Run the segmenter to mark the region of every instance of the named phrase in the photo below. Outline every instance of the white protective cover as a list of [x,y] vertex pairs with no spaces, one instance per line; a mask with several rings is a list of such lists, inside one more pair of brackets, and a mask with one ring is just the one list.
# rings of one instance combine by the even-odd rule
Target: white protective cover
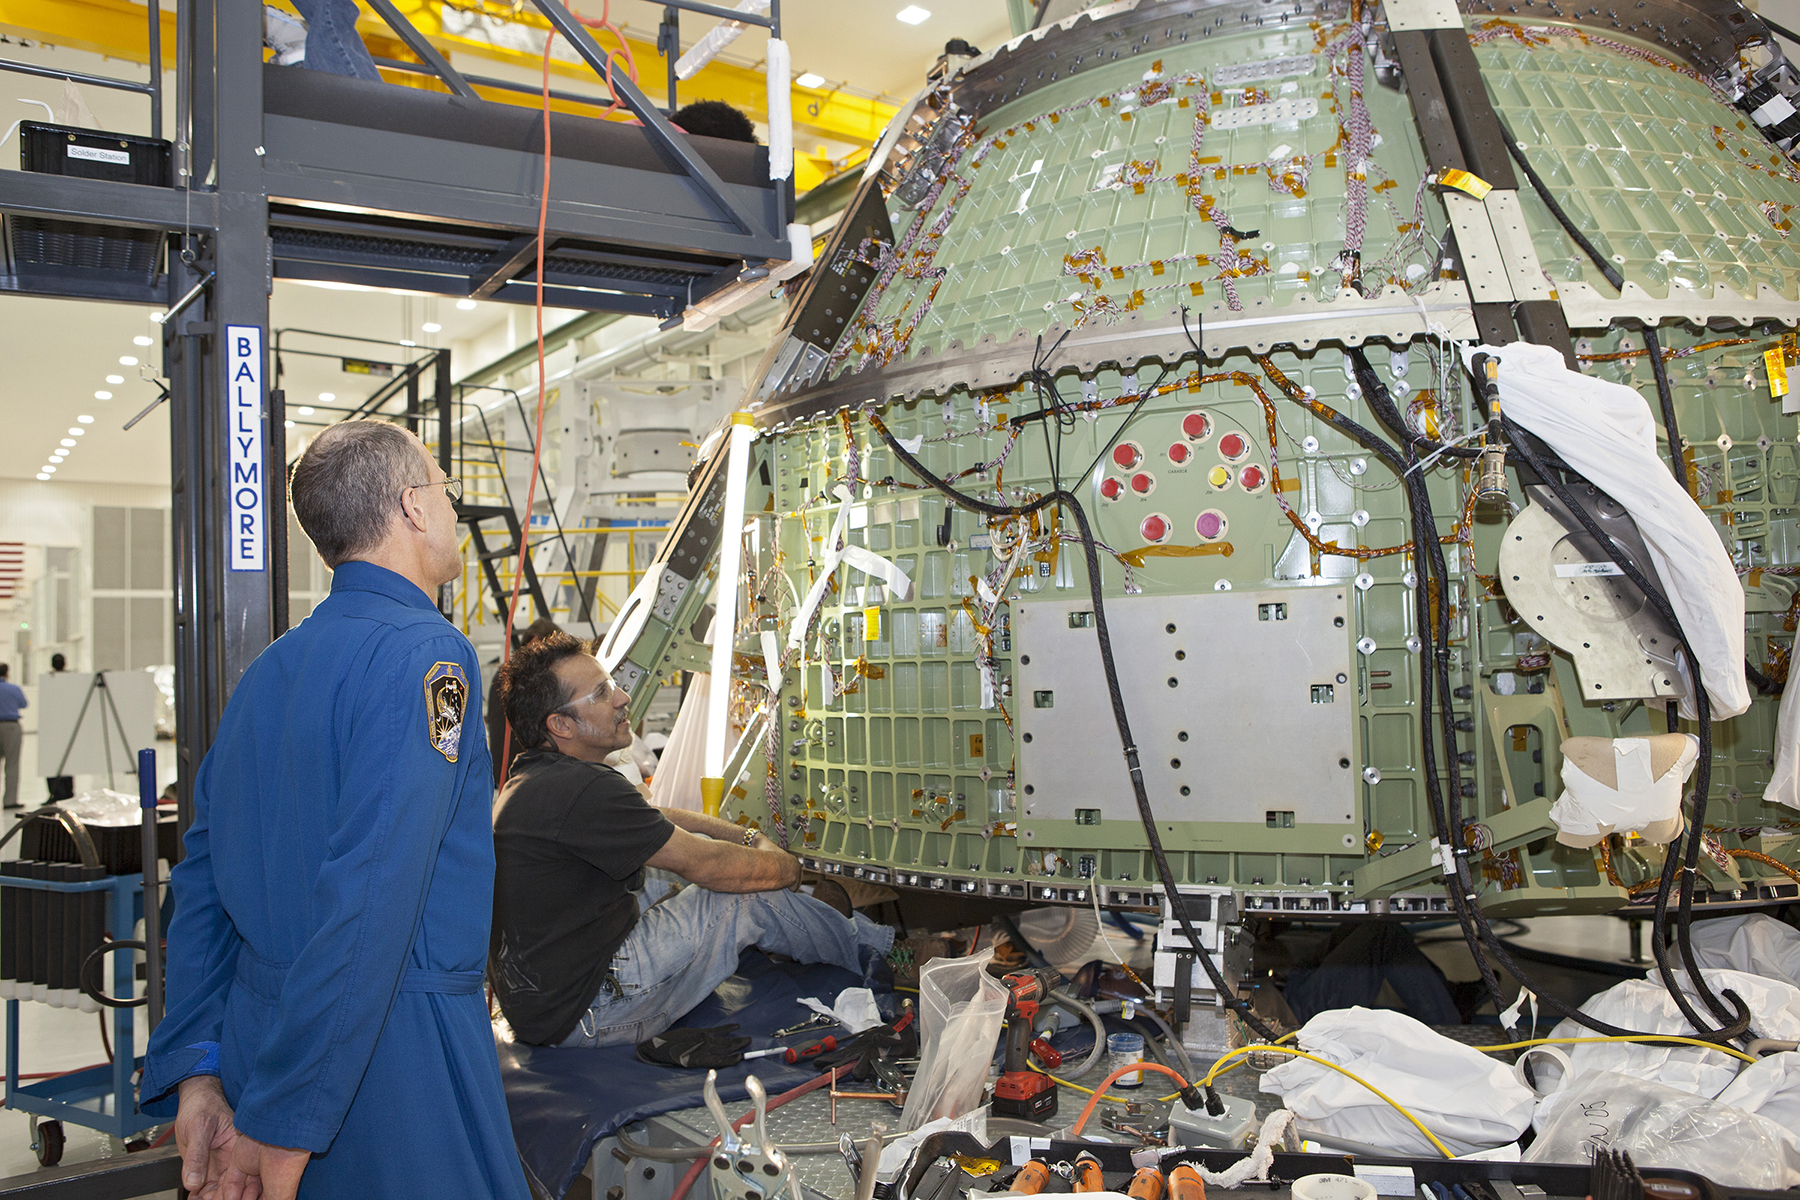
[[[1612,1071],[1708,1098],[1719,1096],[1736,1077],[1741,1061],[1716,1051],[1675,1043],[1589,1043],[1556,1047],[1568,1055],[1568,1072],[1546,1057],[1533,1057],[1532,1066],[1538,1088],[1544,1093],[1532,1122],[1541,1132],[1558,1107],[1565,1086],[1576,1086],[1592,1072]],[[1655,974],[1649,979],[1627,981],[1590,998],[1580,1011],[1614,1026],[1643,1033],[1689,1035],[1693,1030]],[[1800,988],[1784,982],[1734,970],[1704,970],[1704,977],[1716,995],[1732,989],[1750,1006],[1752,1036],[1800,1041]],[[1550,1035],[1557,1038],[1597,1036],[1571,1019],[1560,1022]],[[1684,973],[1675,973],[1696,1012],[1709,1012],[1690,987]]]
[[[1466,354],[1485,353],[1499,358],[1498,386],[1504,414],[1545,441],[1578,472],[1625,507],[1640,528],[1654,570],[1697,657],[1712,704],[1712,719],[1718,722],[1746,711],[1751,700],[1744,669],[1745,597],[1733,565],[1714,526],[1677,481],[1658,451],[1656,424],[1645,398],[1632,388],[1569,370],[1557,350],[1521,341],[1504,347],[1482,346]],[[1682,716],[1697,717],[1691,697],[1681,700]]]
[[1800,687],[1789,687],[1784,689],[1778,711],[1776,734],[1776,753],[1771,776],[1764,793],[1764,799],[1794,808],[1800,808]]
[[1800,1137],[1800,1053],[1786,1051],[1772,1054],[1751,1065],[1745,1066],[1734,1081],[1716,1097],[1718,1101],[1771,1120]]
[[711,674],[704,671],[691,674],[687,694],[683,699],[657,769],[651,781],[651,802],[660,807],[701,811],[700,782],[703,771],[705,732]]
[[1705,1175],[1727,1186],[1777,1191],[1800,1183],[1800,1139],[1772,1120],[1721,1101],[1700,1099],[1653,1081],[1601,1070],[1581,1077],[1564,1095],[1565,1101],[1541,1128],[1524,1161],[1587,1165],[1596,1149],[1611,1147],[1629,1152],[1637,1166],[1694,1169],[1703,1162]]
[[1770,978],[1800,987],[1800,931],[1762,912],[1696,922],[1691,928],[1691,942],[1697,959],[1703,969],[1728,969]]
[[[1415,1019],[1395,1011],[1354,1007],[1321,1012],[1299,1030],[1299,1047],[1357,1074],[1404,1106],[1455,1153],[1464,1154],[1516,1141],[1531,1121],[1533,1093],[1503,1062],[1438,1034]],[[1398,1154],[1433,1157],[1439,1152],[1401,1115],[1359,1083],[1320,1064],[1295,1057],[1263,1075],[1260,1090],[1278,1095],[1309,1132],[1389,1149]]]
[[1652,741],[1641,737],[1610,739],[1617,786],[1611,786],[1587,774],[1569,753],[1566,741],[1561,776],[1565,789],[1548,814],[1559,830],[1559,841],[1572,846],[1590,846],[1616,830],[1638,831],[1649,841],[1660,845],[1673,839],[1683,827],[1680,808],[1684,785],[1697,763],[1699,742],[1693,735],[1673,735],[1685,739],[1686,745],[1677,761],[1661,777],[1652,777]]

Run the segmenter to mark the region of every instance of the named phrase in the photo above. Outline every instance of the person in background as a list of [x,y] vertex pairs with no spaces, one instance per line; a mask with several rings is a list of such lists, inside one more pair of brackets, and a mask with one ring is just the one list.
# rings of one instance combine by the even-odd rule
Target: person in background
[[[74,778],[69,775],[46,776],[47,796],[46,804],[54,803],[60,800],[72,799],[74,795]],[[66,659],[62,653],[54,653],[50,660],[50,674],[67,674]]]
[[[515,736],[510,742],[510,751],[507,747],[507,722],[503,704],[496,702],[488,704],[485,713],[486,730],[494,771],[494,783],[497,788],[502,782],[508,756],[516,756],[522,748]],[[547,617],[539,617],[520,632],[515,632],[514,652],[558,631],[558,627]]]
[[685,105],[670,116],[669,121],[690,135],[751,143],[757,142],[753,123],[747,115],[726,101],[705,100]]
[[167,1013],[149,1040],[141,1084],[144,1112],[173,1117],[186,1190],[265,1197],[473,1197],[526,1200],[529,1194],[511,1129],[482,985],[492,907],[491,771],[480,735],[481,675],[471,643],[437,611],[434,594],[461,571],[454,498],[461,492],[412,433],[376,418],[331,425],[310,444],[291,475],[292,512],[333,573],[330,597],[254,659],[232,695],[193,787],[194,818],[170,883],[177,907],[167,941]]
[[343,75],[374,82],[383,82],[370,53],[355,29],[359,12],[354,0],[292,0],[305,21],[304,25],[279,9],[264,5],[264,41],[275,50],[277,64]]
[[16,809],[22,807],[18,797],[22,737],[21,712],[29,703],[22,689],[8,678],[10,664],[0,663],[0,758],[4,758],[4,809]]

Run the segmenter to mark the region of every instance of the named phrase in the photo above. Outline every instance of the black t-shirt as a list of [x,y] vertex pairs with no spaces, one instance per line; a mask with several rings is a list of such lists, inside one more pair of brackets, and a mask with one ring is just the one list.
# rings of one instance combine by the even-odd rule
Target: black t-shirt
[[615,952],[638,921],[637,898],[643,865],[667,843],[675,827],[614,769],[538,747],[519,756],[493,814],[496,868],[489,976],[508,1022],[519,1040],[542,1045],[558,1044],[571,1034],[597,994]]

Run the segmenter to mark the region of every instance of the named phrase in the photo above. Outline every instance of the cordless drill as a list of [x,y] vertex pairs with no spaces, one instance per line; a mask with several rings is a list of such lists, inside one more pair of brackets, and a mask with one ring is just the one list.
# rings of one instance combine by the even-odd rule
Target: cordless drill
[[1035,1019],[1056,981],[1048,971],[1032,969],[1005,975],[1000,982],[1007,988],[1008,1000],[1005,1021],[1005,1052],[1003,1070],[994,1087],[992,1105],[992,1114],[1041,1121],[1055,1115],[1057,1107],[1057,1088],[1051,1077],[1032,1071],[1028,1066],[1029,1048],[1033,1040]]

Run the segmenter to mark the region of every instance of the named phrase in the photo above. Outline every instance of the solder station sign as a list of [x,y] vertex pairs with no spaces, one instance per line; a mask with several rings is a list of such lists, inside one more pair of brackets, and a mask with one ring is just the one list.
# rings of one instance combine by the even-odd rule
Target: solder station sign
[[263,332],[260,326],[228,325],[226,329],[227,354],[228,490],[226,553],[230,571],[263,571],[266,524],[264,449]]

